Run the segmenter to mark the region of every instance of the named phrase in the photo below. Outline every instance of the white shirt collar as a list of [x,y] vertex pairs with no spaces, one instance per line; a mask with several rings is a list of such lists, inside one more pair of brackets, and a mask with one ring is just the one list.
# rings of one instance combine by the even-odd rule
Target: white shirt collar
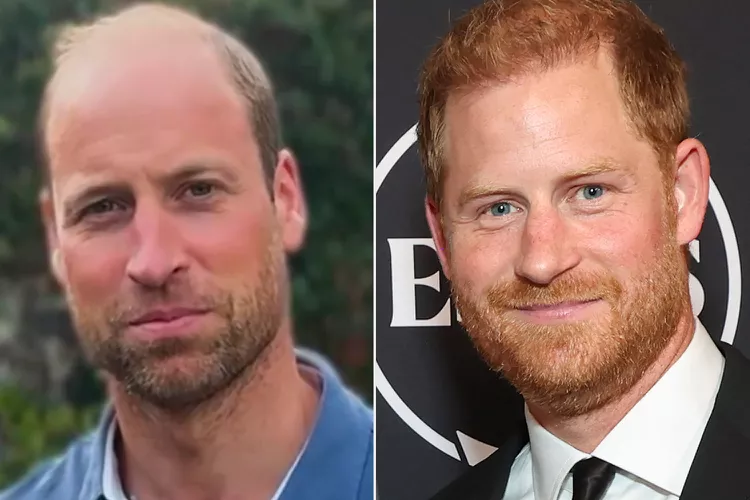
[[[724,367],[724,359],[701,323],[696,317],[695,334],[684,353],[602,441],[592,454],[649,483],[676,496],[680,495],[701,438],[715,401]],[[564,480],[574,463],[590,456],[574,448],[544,429],[526,409],[526,418],[529,434],[535,499],[544,500],[556,499]]]

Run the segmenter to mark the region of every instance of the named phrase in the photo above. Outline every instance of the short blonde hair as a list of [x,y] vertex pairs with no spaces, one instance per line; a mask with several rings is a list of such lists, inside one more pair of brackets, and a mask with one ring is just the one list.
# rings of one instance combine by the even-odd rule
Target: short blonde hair
[[111,15],[101,16],[89,23],[63,26],[54,42],[52,50],[53,74],[48,82],[42,102],[38,130],[45,163],[47,159],[44,142],[45,127],[47,120],[50,85],[59,69],[64,63],[67,57],[84,44],[92,41],[93,37],[120,23],[131,23],[141,25],[153,25],[158,28],[173,31],[178,30],[203,39],[213,48],[240,96],[246,104],[249,118],[259,147],[265,177],[270,186],[273,178],[279,150],[283,147],[278,108],[272,83],[258,58],[238,39],[214,25],[183,9],[159,3],[140,3],[125,8]]
[[602,48],[607,49],[613,61],[626,111],[636,134],[650,142],[664,165],[669,164],[679,143],[687,137],[689,123],[689,110],[684,64],[660,28],[633,3],[625,0],[491,0],[471,10],[461,18],[433,49],[424,63],[419,80],[419,120],[417,128],[419,152],[425,170],[428,196],[440,207],[442,189],[444,113],[449,95],[494,83],[501,83],[513,77],[546,71],[565,63],[578,61]]

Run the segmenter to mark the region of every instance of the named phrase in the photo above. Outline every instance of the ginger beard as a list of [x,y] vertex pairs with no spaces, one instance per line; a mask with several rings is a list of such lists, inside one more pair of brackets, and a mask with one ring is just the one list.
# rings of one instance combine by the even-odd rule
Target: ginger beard
[[[651,262],[625,283],[619,283],[615,277],[607,272],[593,273],[570,272],[562,275],[544,287],[519,279],[494,285],[485,293],[479,296],[459,281],[452,285],[457,308],[461,315],[463,325],[480,354],[492,369],[500,372],[521,394],[527,402],[563,417],[579,416],[601,407],[628,392],[654,362],[676,332],[682,314],[689,305],[688,277],[684,254],[675,240],[675,214],[667,209],[663,227],[663,242],[651,255]],[[538,324],[522,319],[513,309],[534,304],[552,304],[568,301],[585,301],[602,298],[609,306],[609,313],[591,320]]]
[[[286,268],[278,236],[274,235],[266,251],[257,275],[251,284],[240,290],[199,293],[192,284],[182,281],[160,292],[140,289],[135,296],[100,309],[86,308],[69,296],[68,300],[81,344],[92,365],[108,373],[121,383],[127,392],[135,395],[161,409],[174,412],[190,411],[231,386],[246,372],[255,368],[261,363],[281,324],[284,312],[283,291]],[[159,304],[178,304],[210,309],[212,314],[222,320],[219,326],[197,334],[145,341],[128,338],[126,331],[129,322]]]

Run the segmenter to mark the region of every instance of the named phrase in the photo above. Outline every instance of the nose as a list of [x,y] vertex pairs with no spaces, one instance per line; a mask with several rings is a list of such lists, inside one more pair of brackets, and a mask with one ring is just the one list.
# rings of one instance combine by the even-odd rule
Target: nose
[[133,219],[133,228],[136,234],[137,243],[134,252],[128,262],[126,272],[129,278],[140,285],[151,288],[160,288],[166,285],[172,276],[187,268],[187,260],[179,233],[174,223],[169,220],[169,215],[156,207],[139,207]]
[[570,231],[570,225],[553,206],[529,210],[522,233],[521,250],[516,267],[516,274],[534,283],[541,285],[547,285],[558,276],[576,266],[581,260],[576,241]]

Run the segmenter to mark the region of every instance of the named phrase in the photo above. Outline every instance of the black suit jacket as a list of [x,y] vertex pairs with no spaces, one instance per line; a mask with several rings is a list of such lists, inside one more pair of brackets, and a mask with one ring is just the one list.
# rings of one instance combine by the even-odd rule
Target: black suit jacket
[[[680,500],[750,500],[750,361],[735,348],[723,343],[718,344],[726,360],[725,367],[716,401],[689,473]],[[528,441],[528,434],[524,423],[520,419],[517,427],[504,444],[489,457],[440,491],[432,500],[502,500],[506,487],[510,470],[516,456]]]

